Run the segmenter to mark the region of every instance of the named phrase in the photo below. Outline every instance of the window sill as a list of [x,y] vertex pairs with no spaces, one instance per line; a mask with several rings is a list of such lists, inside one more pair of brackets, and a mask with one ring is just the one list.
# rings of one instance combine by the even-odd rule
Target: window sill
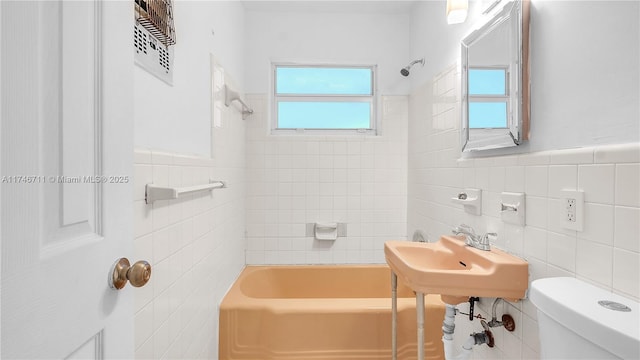
[[272,129],[270,133],[272,135],[278,136],[282,135],[289,136],[379,136],[377,129]]

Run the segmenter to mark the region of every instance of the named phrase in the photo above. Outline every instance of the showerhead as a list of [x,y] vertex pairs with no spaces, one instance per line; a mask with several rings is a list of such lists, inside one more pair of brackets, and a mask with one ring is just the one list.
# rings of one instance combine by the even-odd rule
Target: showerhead
[[400,71],[401,75],[407,77],[410,73],[409,69],[410,70],[412,66],[418,63],[420,63],[423,67],[425,62],[424,58],[423,58],[412,61],[408,66],[407,66],[401,69]]

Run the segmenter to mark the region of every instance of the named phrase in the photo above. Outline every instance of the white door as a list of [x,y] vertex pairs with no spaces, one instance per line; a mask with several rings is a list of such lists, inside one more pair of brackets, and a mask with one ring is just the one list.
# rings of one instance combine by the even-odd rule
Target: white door
[[129,285],[118,291],[110,289],[107,283],[109,269],[118,258],[132,256],[132,129],[132,78],[133,56],[131,37],[133,22],[133,1],[9,1],[1,0],[0,5],[1,70],[0,109],[2,114],[0,175],[2,179],[1,190],[1,353],[2,359],[70,359],[133,358],[133,288]]

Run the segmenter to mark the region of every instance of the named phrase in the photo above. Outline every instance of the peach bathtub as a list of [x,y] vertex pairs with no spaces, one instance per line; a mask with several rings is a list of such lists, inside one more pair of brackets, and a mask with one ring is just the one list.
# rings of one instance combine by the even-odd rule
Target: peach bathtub
[[[391,359],[391,300],[390,269],[385,265],[347,266],[247,266],[222,301],[220,308],[219,360],[257,360],[386,359]],[[398,360],[416,359],[416,325],[415,296],[408,287],[398,283]],[[428,295],[425,300],[426,315],[425,330],[425,359],[443,359],[441,326],[444,316],[444,306],[439,295]]]

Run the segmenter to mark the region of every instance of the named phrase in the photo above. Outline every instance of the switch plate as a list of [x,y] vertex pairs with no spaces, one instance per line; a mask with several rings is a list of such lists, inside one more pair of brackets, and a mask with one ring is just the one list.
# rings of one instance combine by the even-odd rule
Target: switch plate
[[579,231],[583,231],[584,223],[584,192],[579,190],[562,190],[561,207],[562,207],[561,212],[563,228]]

